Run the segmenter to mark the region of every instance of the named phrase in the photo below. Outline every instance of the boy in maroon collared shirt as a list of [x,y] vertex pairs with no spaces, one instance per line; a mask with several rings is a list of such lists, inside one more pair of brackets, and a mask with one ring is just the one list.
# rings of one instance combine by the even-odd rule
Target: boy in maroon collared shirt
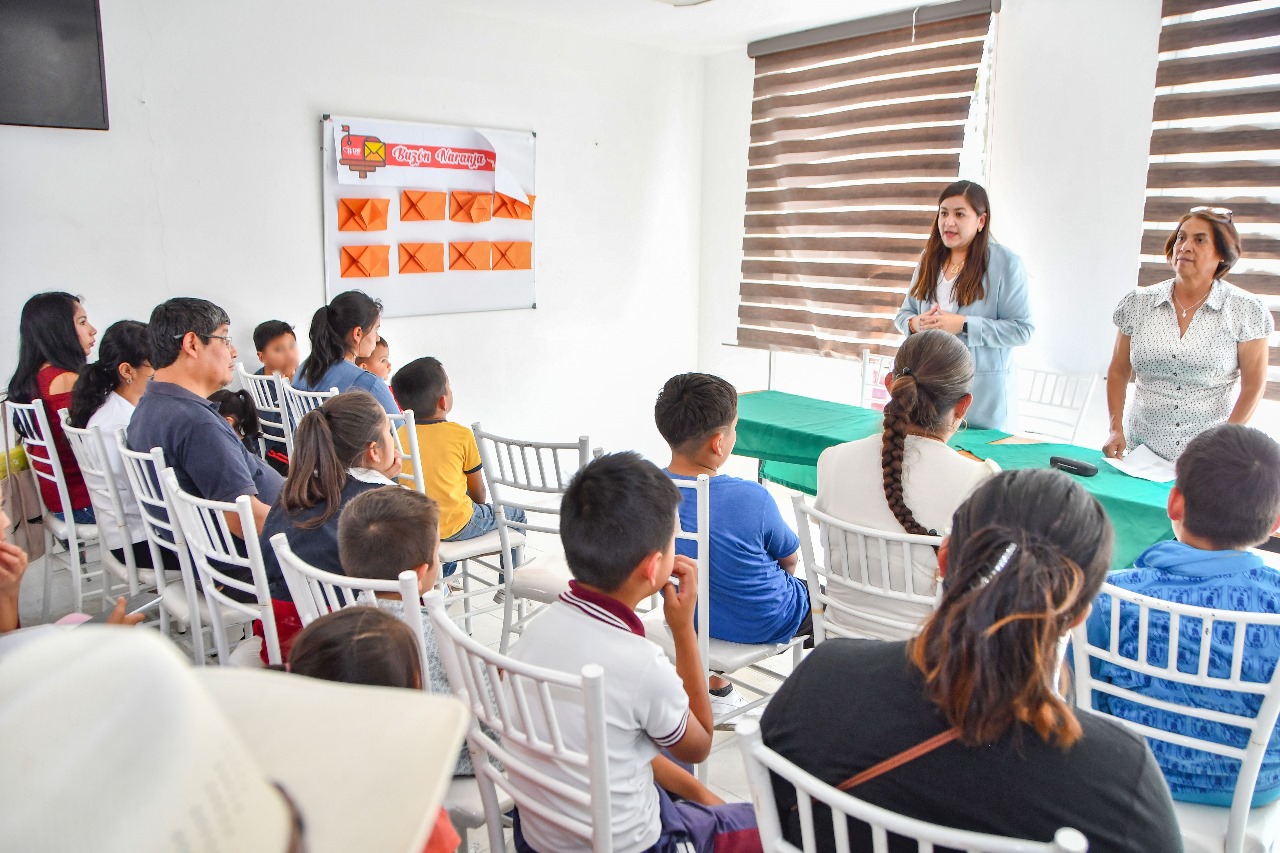
[[[705,761],[712,744],[713,718],[693,623],[698,581],[695,563],[675,553],[676,511],[681,499],[670,479],[657,467],[630,452],[602,456],[578,472],[562,499],[560,534],[573,579],[570,589],[529,624],[510,655],[532,664],[577,674],[586,663],[603,666],[613,848],[620,853],[676,851],[691,843],[697,849],[729,853],[760,850],[760,841],[750,803],[725,804],[663,752],[682,762]],[[516,850],[549,853],[573,846],[573,836],[531,814],[515,821]],[[665,616],[677,651],[674,668],[658,646],[647,639],[634,607],[662,590]],[[586,789],[586,778],[561,765],[549,764],[509,742],[507,747],[538,766],[541,771],[575,788]],[[546,793],[549,807],[586,823],[591,815],[580,804]],[[586,732],[564,731],[568,749],[585,750]],[[562,721],[576,719],[568,704],[557,713]]]

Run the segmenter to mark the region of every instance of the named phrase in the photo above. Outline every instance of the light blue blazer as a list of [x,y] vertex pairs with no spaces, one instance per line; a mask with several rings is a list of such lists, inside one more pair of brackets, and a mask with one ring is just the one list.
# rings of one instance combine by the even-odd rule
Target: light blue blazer
[[[988,267],[984,280],[984,298],[969,305],[958,307],[957,312],[966,317],[969,331],[958,336],[968,347],[975,361],[974,401],[966,416],[968,423],[976,428],[1012,431],[1013,413],[1016,390],[1012,369],[1011,348],[1028,344],[1034,329],[1031,319],[1026,273],[1021,258],[993,240],[988,246]],[[910,335],[909,320],[932,307],[932,303],[915,299],[908,293],[895,319],[895,325],[903,335]],[[911,281],[913,287],[920,270],[918,265]]]

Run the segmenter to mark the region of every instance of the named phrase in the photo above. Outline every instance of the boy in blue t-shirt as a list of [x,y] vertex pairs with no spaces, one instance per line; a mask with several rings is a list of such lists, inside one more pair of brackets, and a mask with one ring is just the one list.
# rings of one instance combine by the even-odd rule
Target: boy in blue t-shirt
[[[1177,540],[1157,543],[1138,556],[1134,568],[1110,574],[1109,583],[1153,598],[1216,609],[1268,613],[1280,612],[1280,574],[1247,549],[1265,541],[1280,525],[1280,445],[1260,430],[1225,423],[1192,438],[1176,463],[1176,483],[1169,496],[1168,511]],[[1148,741],[1175,800],[1231,806],[1240,762],[1205,751],[1158,740]],[[1236,713],[1257,713],[1260,696],[1205,687],[1190,687],[1137,673],[1121,666],[1093,660],[1094,677],[1162,701]],[[1244,746],[1243,732],[1235,727],[1201,720],[1094,691],[1093,706],[1122,718],[1167,731],[1205,736],[1223,744]],[[1267,682],[1280,658],[1280,628],[1252,626],[1247,631],[1240,676],[1244,681]],[[1280,798],[1280,727],[1272,735],[1261,766],[1252,802],[1254,808]],[[1200,652],[1199,620],[1185,619],[1179,634],[1178,670],[1194,673]],[[1170,632],[1168,615],[1153,612],[1148,629],[1148,654],[1153,663],[1167,660]],[[1110,635],[1111,598],[1100,595],[1087,622],[1089,643],[1104,647]],[[1138,660],[1139,625],[1131,605],[1121,604],[1119,652]],[[1234,637],[1214,630],[1210,675],[1228,676]]]
[[[785,522],[772,496],[757,482],[716,474],[732,453],[736,439],[737,393],[731,383],[710,374],[690,373],[673,377],[664,386],[655,404],[655,422],[673,455],[666,471],[676,478],[693,479],[702,474],[709,475],[710,554],[709,558],[710,636],[737,643],[783,643],[796,636],[812,633],[807,586],[793,574],[798,561],[799,539]],[[746,701],[727,680],[714,675],[709,682],[714,713],[719,714],[743,705]],[[696,502],[683,499],[679,510],[682,530],[697,532]],[[693,557],[696,549],[693,542],[678,540],[678,553]]]

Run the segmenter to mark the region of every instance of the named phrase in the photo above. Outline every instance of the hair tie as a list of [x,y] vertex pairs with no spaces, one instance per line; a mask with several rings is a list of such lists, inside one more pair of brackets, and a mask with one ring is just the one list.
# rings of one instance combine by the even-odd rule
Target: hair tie
[[910,376],[914,375],[912,369],[908,366],[900,369],[898,373],[900,377]]
[[984,587],[992,581],[1000,572],[1004,570],[1017,550],[1018,547],[1016,543],[1010,543],[1005,549],[1000,557],[995,564],[990,570],[980,573],[971,585],[969,589],[974,590]]

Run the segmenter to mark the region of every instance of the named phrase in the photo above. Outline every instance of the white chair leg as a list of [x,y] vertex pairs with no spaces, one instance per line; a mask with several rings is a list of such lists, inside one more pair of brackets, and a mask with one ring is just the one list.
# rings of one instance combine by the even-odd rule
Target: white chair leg
[[470,615],[472,608],[471,599],[469,594],[472,590],[471,577],[469,571],[469,561],[465,560],[460,563],[460,570],[462,573],[463,589],[464,629],[469,636],[472,631],[472,619]]
[[45,538],[44,572],[43,587],[43,598],[40,623],[45,625],[49,620],[52,591],[52,577],[54,569],[53,538],[46,523]]

